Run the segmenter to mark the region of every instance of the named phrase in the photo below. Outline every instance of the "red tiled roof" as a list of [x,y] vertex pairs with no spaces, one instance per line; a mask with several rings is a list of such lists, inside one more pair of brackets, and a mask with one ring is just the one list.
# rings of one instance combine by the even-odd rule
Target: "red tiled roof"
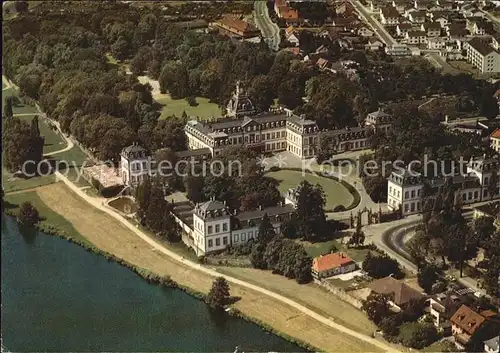
[[453,315],[450,320],[453,324],[459,327],[469,335],[473,335],[476,330],[480,327],[485,320],[485,318],[468,307],[463,304]]
[[298,20],[299,14],[298,16],[298,11],[287,6],[281,6],[280,8],[279,6],[279,11],[282,17],[283,18],[289,20]]
[[340,267],[354,261],[344,253],[339,252],[337,253],[333,253],[314,258],[313,261],[312,267],[315,271],[319,272],[327,270],[334,268]]
[[256,32],[258,29],[253,25],[245,21],[228,16],[224,17],[218,21],[219,24],[224,25],[234,30],[239,32],[246,33]]
[[498,128],[494,131],[493,130],[493,134],[492,132],[490,136],[492,138],[496,138],[500,139],[500,128]]

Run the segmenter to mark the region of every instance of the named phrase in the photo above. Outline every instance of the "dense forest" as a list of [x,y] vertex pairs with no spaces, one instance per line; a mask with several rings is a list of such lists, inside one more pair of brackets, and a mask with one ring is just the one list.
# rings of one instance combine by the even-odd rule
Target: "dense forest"
[[[15,17],[3,22],[4,44],[3,68],[6,75],[17,83],[26,99],[36,99],[47,114],[60,122],[64,131],[73,135],[86,147],[103,159],[114,160],[123,147],[137,139],[151,151],[166,147],[176,151],[187,148],[182,132],[184,122],[181,117],[158,121],[159,108],[152,98],[150,86],[138,83],[137,75],[146,74],[160,82],[161,91],[167,92],[174,98],[205,97],[222,106],[226,104],[237,80],[243,80],[256,105],[263,110],[268,109],[275,98],[283,105],[305,114],[318,122],[320,128],[340,128],[357,125],[369,111],[378,107],[381,102],[416,99],[435,93],[449,93],[467,96],[479,110],[491,116],[496,110],[492,95],[495,87],[485,81],[474,80],[470,75],[442,75],[422,60],[411,61],[405,65],[399,65],[383,54],[367,54],[360,52],[339,53],[339,58],[351,59],[359,63],[356,77],[321,73],[316,67],[286,51],[275,53],[269,50],[266,44],[236,43],[216,33],[201,33],[182,29],[169,16],[161,16],[157,6],[140,8],[128,4],[111,2],[87,2],[83,4],[70,3],[58,11],[38,8],[20,13]],[[131,75],[126,73],[123,66],[108,61],[109,53],[116,59],[130,64]]]

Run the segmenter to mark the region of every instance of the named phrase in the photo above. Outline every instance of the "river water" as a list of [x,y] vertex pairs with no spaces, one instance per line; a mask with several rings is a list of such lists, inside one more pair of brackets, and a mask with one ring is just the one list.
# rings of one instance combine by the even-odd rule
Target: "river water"
[[214,313],[202,302],[176,289],[164,288],[150,284],[128,269],[62,239],[20,227],[12,218],[2,215],[2,283],[2,345],[11,352],[42,351],[74,352],[79,351],[91,352],[114,351],[126,352],[149,351],[233,352],[237,345],[241,351],[304,351],[301,348],[263,330],[258,326],[223,313]]

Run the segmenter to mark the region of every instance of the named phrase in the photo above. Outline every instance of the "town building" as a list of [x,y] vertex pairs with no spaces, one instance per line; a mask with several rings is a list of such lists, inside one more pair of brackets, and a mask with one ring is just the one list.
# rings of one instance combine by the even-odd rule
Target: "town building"
[[450,319],[452,326],[452,334],[455,340],[456,347],[460,349],[464,349],[472,337],[476,332],[482,326],[485,321],[485,317],[478,313],[477,313],[466,305],[462,305],[452,316]]
[[257,27],[250,23],[234,17],[228,16],[224,16],[219,20],[215,22],[215,26],[219,29],[220,32],[229,36],[235,36],[241,38],[250,38],[259,36],[260,32]]
[[451,291],[447,291],[449,292],[436,294],[431,296],[428,301],[429,312],[433,320],[434,326],[440,331],[442,331],[446,335],[451,335],[451,325],[450,318],[458,309],[462,304],[466,304],[470,301],[466,295],[460,295]]
[[374,37],[372,37],[368,39],[368,44],[365,45],[365,49],[374,51],[379,50],[384,46],[382,42],[378,38]]
[[384,278],[378,279],[370,283],[368,286],[372,291],[381,294],[389,294],[393,295],[393,299],[389,303],[394,309],[399,310],[404,309],[405,306],[410,300],[415,299],[417,300],[425,297],[422,294],[401,281],[390,276]]
[[274,3],[274,8],[276,15],[280,18],[284,19],[287,25],[291,25],[295,26],[299,24],[300,23],[299,18],[299,14],[297,10],[289,6],[286,0],[275,0]]
[[387,25],[396,25],[399,23],[399,19],[400,15],[396,8],[391,6],[389,6],[381,9],[381,13],[380,15],[382,24]]
[[412,25],[409,23],[401,23],[397,25],[396,30],[398,36],[404,36],[412,29]]
[[407,32],[405,37],[407,45],[408,44],[416,45],[421,44],[425,44],[427,41],[427,36],[425,32],[423,31],[411,31]]
[[500,182],[497,183],[497,190],[494,196],[490,197],[488,189],[489,179],[492,175],[493,170],[499,171],[498,158],[487,158],[484,156],[476,159],[471,159],[467,164],[465,173],[456,172],[453,176],[443,177],[443,176],[424,178],[419,172],[406,168],[400,168],[393,171],[388,179],[388,193],[387,202],[389,210],[401,210],[403,216],[420,213],[422,208],[422,200],[424,185],[427,185],[431,194],[436,192],[448,182],[455,191],[455,202],[460,197],[462,204],[468,204],[500,198]]
[[465,48],[467,52],[467,61],[475,67],[482,73],[489,73],[500,72],[500,56],[498,52],[491,46],[479,38],[475,37],[465,44]]
[[427,48],[433,50],[440,50],[446,48],[447,44],[447,43],[446,39],[438,37],[434,37],[432,38],[428,38],[427,41]]
[[441,24],[438,22],[426,22],[421,25],[421,30],[425,32],[428,37],[439,37],[441,34]]
[[409,20],[413,23],[418,23],[416,24],[424,23],[426,18],[426,13],[423,11],[411,11],[408,16]]
[[200,256],[223,250],[230,246],[238,246],[258,238],[258,233],[259,225],[265,214],[267,214],[277,234],[281,232],[281,224],[289,218],[294,209],[292,205],[283,205],[239,213],[231,210],[223,203],[215,200],[211,200],[203,203],[197,204],[192,211],[190,217],[175,215],[175,208],[174,215],[176,220],[187,232],[187,236],[182,239],[187,245],[193,248],[198,256]]
[[492,132],[489,137],[490,141],[490,145],[495,151],[500,153],[500,128],[498,128]]
[[332,253],[325,255],[321,255],[313,259],[312,268],[312,274],[314,278],[318,279],[325,278],[340,274],[351,272],[356,269],[356,263],[349,257],[345,254],[341,252]]

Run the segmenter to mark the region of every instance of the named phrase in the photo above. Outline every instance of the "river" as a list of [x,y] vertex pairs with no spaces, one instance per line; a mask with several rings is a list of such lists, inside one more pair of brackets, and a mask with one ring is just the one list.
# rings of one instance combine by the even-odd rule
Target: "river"
[[4,347],[12,352],[41,351],[56,351],[60,352],[77,351],[93,352],[112,351],[175,351],[208,352],[220,351],[231,352],[239,345],[241,351],[305,351],[299,347],[277,336],[266,332],[256,325],[223,313],[215,313],[202,302],[177,289],[165,288],[150,284],[128,269],[57,237],[50,236],[31,229],[20,228],[13,218],[2,215],[2,284],[2,338]]

